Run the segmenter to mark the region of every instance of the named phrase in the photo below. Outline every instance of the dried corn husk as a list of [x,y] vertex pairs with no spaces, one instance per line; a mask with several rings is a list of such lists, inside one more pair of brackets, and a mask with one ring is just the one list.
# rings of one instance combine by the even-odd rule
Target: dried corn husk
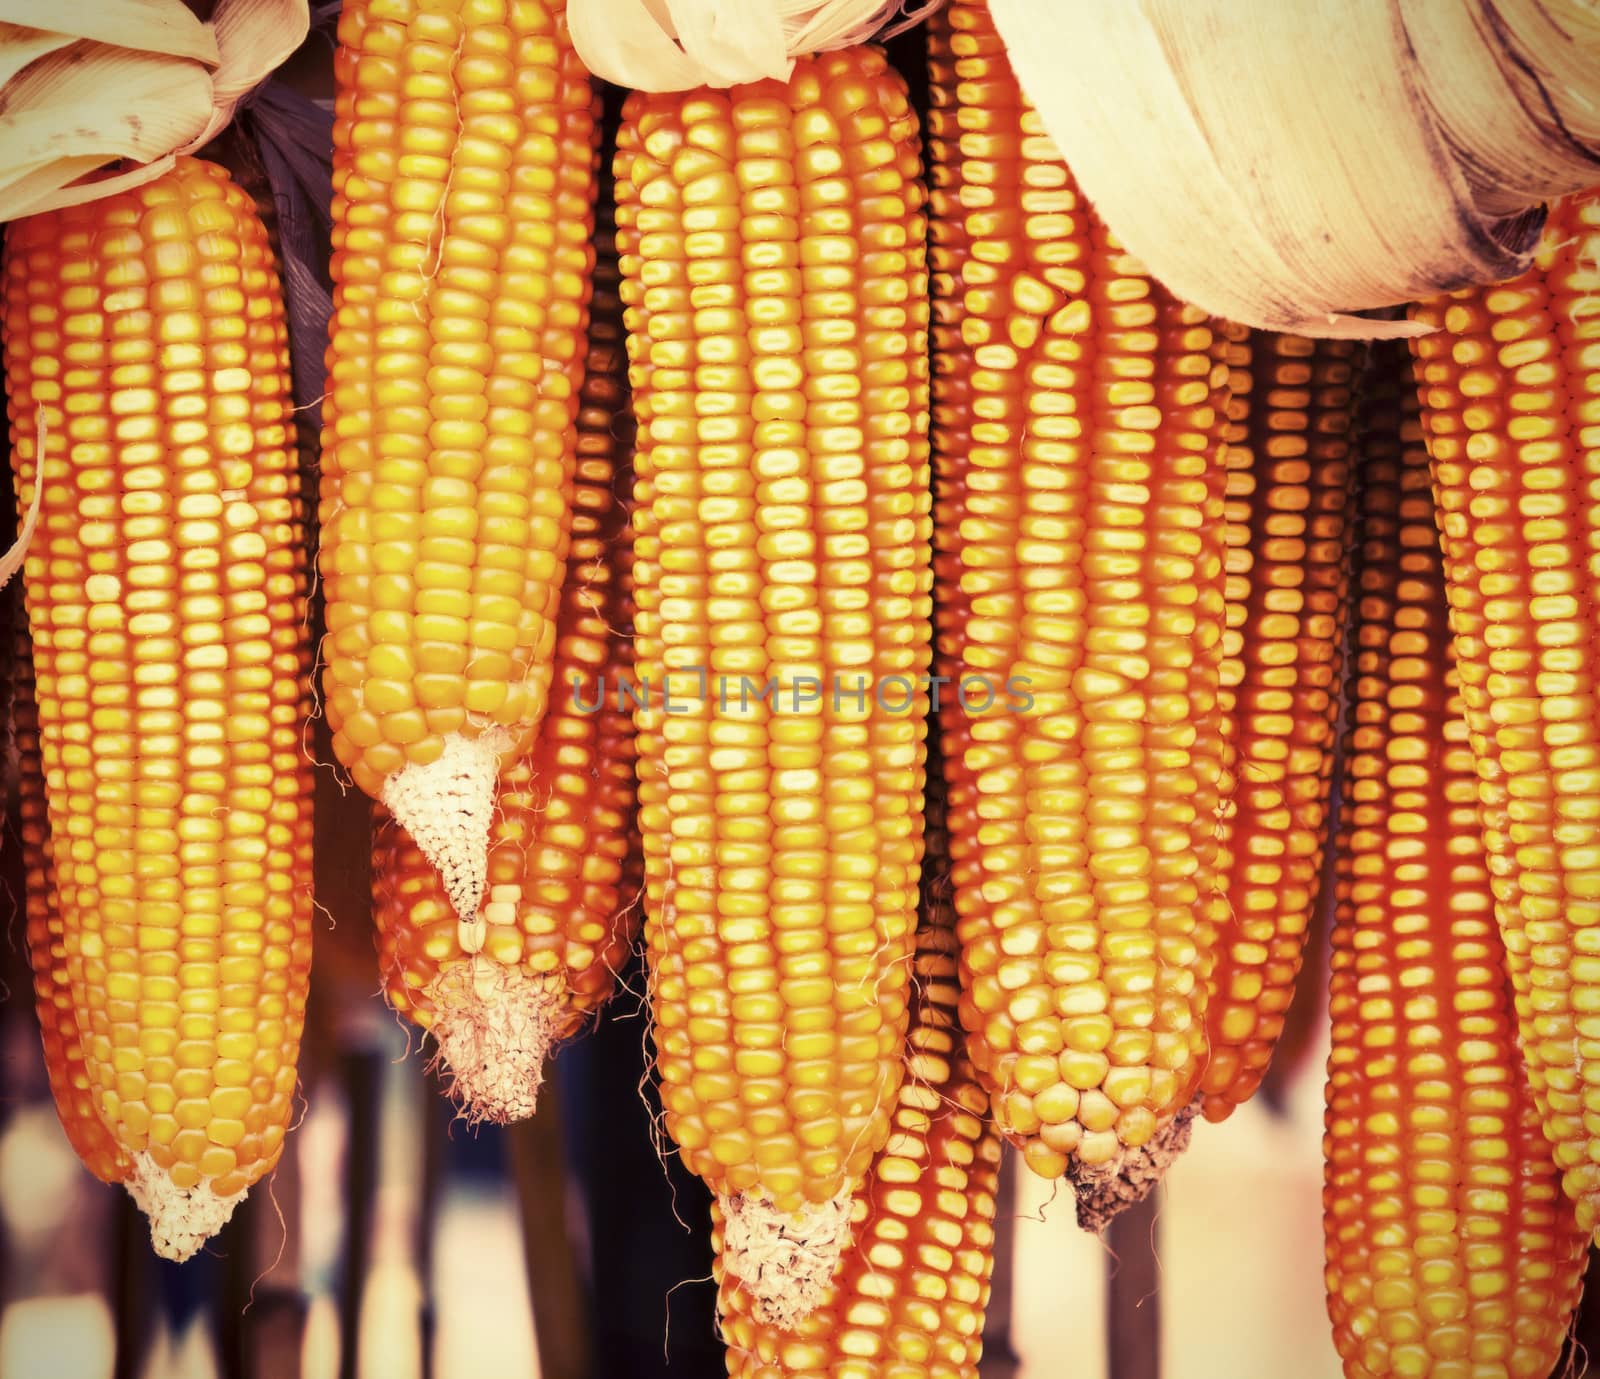
[[[217,0],[212,22],[202,23],[178,0],[0,0],[0,221],[104,196],[155,178],[171,166],[175,154],[195,151],[228,123],[239,100],[298,47],[309,27],[307,0]],[[119,159],[130,165],[108,174],[102,170]]]
[[616,84],[646,91],[676,91],[703,85],[725,87],[766,78],[787,79],[796,55],[849,46],[877,35],[887,37],[915,23],[943,0],[698,0],[568,0],[568,25],[577,52],[592,72]]
[[1121,0],[990,0],[1020,82],[1091,200],[1122,242],[1177,295],[1217,315],[1257,327],[1316,336],[1388,336],[1418,333],[1411,323],[1366,320],[1346,314],[1512,276],[1524,270],[1542,227],[1541,201],[1600,182],[1600,4],[1592,0]]

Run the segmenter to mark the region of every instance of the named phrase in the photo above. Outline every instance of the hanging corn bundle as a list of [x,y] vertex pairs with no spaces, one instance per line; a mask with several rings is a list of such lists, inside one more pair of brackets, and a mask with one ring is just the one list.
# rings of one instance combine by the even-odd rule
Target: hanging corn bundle
[[569,45],[561,0],[497,3],[349,0],[340,15],[335,135],[332,319],[322,458],[320,567],[328,605],[323,690],[336,753],[362,790],[386,805],[438,869],[463,926],[477,924],[498,770],[530,745],[551,696],[559,602],[570,536],[576,414],[591,277],[597,110],[589,79]]
[[863,1374],[895,1375],[896,1379],[977,1379],[995,1238],[1000,1140],[987,1114],[987,1098],[973,1074],[956,1014],[959,995],[954,911],[950,897],[942,788],[930,785],[920,921],[914,963],[912,1015],[906,1053],[907,1071],[893,1114],[893,1130],[852,1204],[852,1246],[811,1315],[789,1332],[759,1321],[744,1291],[723,1275],[720,1306],[731,1379],[831,1379],[856,1367]]
[[1451,646],[1427,461],[1402,351],[1383,352],[1361,427],[1358,574],[1344,797],[1337,841],[1337,912],[1333,939],[1325,1203],[1328,1302],[1347,1376],[1440,1376],[1479,1372],[1543,1377],[1554,1371],[1581,1287],[1588,1232],[1563,1196],[1523,1066],[1477,810],[1476,775]]
[[1184,1142],[1206,1051],[1206,981],[1221,904],[1217,838],[1225,739],[1218,696],[1224,633],[1223,393],[1207,318],[1168,296],[1097,222],[1017,87],[983,0],[957,0],[934,18],[931,39],[938,580],[943,723],[953,815],[952,853],[963,967],[962,1019],[997,1122],[1039,1173],[1076,1182],[1080,1221],[1094,1228],[1147,1191]]
[[1339,676],[1349,598],[1347,536],[1353,495],[1350,436],[1353,375],[1361,356],[1354,344],[1223,327],[1231,396],[1227,456],[1227,616],[1221,702],[1229,738],[1230,779],[1223,784],[1228,803],[1222,826],[1221,880],[1230,913],[1219,934],[1207,1013],[1208,1060],[1202,1085],[1206,1118],[1220,1121],[1255,1092],[1273,1055],[1293,993],[1314,908],[1319,902],[1333,763]]
[[635,526],[640,807],[655,1036],[666,1126],[688,1165],[718,1192],[725,1220],[724,1265],[759,1297],[763,1321],[791,1325],[817,1301],[848,1235],[852,1196],[888,1135],[902,1064],[921,848],[930,602],[925,253],[916,117],[881,52],[863,47],[798,62],[788,81],[628,101],[617,156],[618,224],[638,432]]
[[440,875],[391,818],[376,825],[373,862],[374,908],[385,993],[392,1006],[432,1032],[468,1118],[506,1121],[532,1114],[547,1055],[609,997],[639,928],[638,884],[624,881],[634,817],[634,754],[632,718],[617,703],[617,688],[632,667],[631,546],[626,537],[628,506],[622,497],[631,478],[625,353],[617,264],[607,215],[602,215],[586,363],[578,413],[572,539],[557,621],[553,700],[532,748],[501,775],[491,831],[486,895],[473,925],[459,923]]
[[[126,193],[15,222],[5,236],[5,360],[18,498],[42,504],[25,574],[47,809],[48,846],[30,893],[33,956],[53,966],[39,975],[44,1025],[63,1117],[97,1145],[90,1167],[123,1180],[148,1214],[157,1251],[184,1259],[225,1222],[245,1190],[277,1162],[290,1117],[310,958],[311,780],[300,736],[309,705],[304,527],[294,453],[283,303],[268,238],[248,198],[218,167],[183,157],[168,174]],[[43,455],[28,423],[39,407],[46,423]],[[105,1139],[84,1124],[85,1099],[104,1126]]]
[[1592,195],[1556,205],[1534,270],[1513,282],[1459,293],[1415,308],[1415,319],[1439,330],[1413,344],[1423,424],[1436,490],[1455,652],[1478,777],[1484,832],[1499,919],[1516,989],[1520,1036],[1543,1121],[1582,1223],[1594,1230],[1600,1205],[1600,1063],[1591,1044],[1600,970],[1589,950],[1600,919],[1600,522],[1600,453],[1593,440],[1600,417],[1600,202]]

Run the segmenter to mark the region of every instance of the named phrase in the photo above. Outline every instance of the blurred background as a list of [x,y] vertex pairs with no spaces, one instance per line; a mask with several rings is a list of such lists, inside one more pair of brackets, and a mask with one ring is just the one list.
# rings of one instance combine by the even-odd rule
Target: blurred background
[[[324,774],[318,861],[322,904],[312,1006],[302,1060],[303,1116],[275,1176],[256,1187],[212,1245],[185,1266],[157,1260],[132,1200],[83,1171],[60,1130],[45,1082],[14,898],[21,894],[11,829],[4,840],[8,932],[0,1042],[0,1379],[714,1379],[725,1372],[714,1321],[705,1190],[671,1158],[657,1159],[639,965],[591,1034],[562,1050],[536,1117],[510,1129],[466,1127],[425,1068],[429,1054],[378,996],[365,904],[366,806]],[[1323,1027],[1322,972],[1308,969],[1285,1046],[1264,1092],[1222,1125],[1197,1124],[1192,1145],[1153,1199],[1098,1240],[1077,1228],[1072,1196],[1008,1162],[983,1379],[1338,1379],[1322,1297],[1320,1208]],[[1588,1307],[1573,1359],[1600,1348],[1600,1308]]]
[[[369,914],[366,800],[319,770],[315,979],[301,1063],[302,1116],[275,1175],[257,1187],[209,1247],[183,1267],[157,1260],[131,1198],[83,1171],[60,1130],[46,1084],[22,937],[20,860],[15,830],[15,760],[6,726],[6,818],[0,845],[0,1379],[713,1379],[725,1371],[716,1331],[705,1190],[667,1154],[649,1077],[643,974],[637,961],[595,1029],[560,1053],[534,1120],[508,1129],[466,1127],[442,1094],[419,1036],[386,1008],[379,993]],[[1311,939],[1307,972],[1272,1074],[1259,1096],[1220,1127],[1201,1123],[1164,1187],[1099,1240],[1077,1228],[1071,1194],[1007,1163],[983,1379],[1338,1379],[1322,1294],[1321,1177],[1322,1074],[1326,1051],[1324,927]],[[314,0],[318,29],[235,137],[293,136],[312,149],[331,94],[333,0]],[[286,245],[316,243],[316,170],[300,159],[275,186],[281,211],[301,210],[302,224],[284,226]],[[1559,1373],[1580,1373],[1600,1345],[1600,1298],[1586,1308]],[[898,67],[922,91],[922,34],[915,29],[890,45]],[[314,420],[321,352],[297,350],[296,389]],[[0,621],[18,617],[17,586],[0,593]]]
[[[321,773],[318,926],[313,999],[302,1060],[303,1116],[275,1176],[254,1189],[232,1222],[194,1262],[176,1267],[152,1255],[144,1222],[123,1190],[99,1184],[80,1167],[60,1130],[46,1086],[20,936],[15,839],[4,839],[10,939],[5,948],[7,1000],[0,1008],[0,1375],[5,1379],[502,1379],[710,1379],[724,1371],[714,1324],[705,1190],[655,1147],[638,964],[594,1032],[562,1050],[537,1117],[511,1129],[466,1127],[425,1068],[429,1054],[379,997],[366,911],[366,804]],[[1276,1379],[1333,1379],[1339,1372],[1322,1306],[1320,1208],[1321,1063],[1319,977],[1311,972],[1275,1077],[1260,1097],[1220,1127],[1201,1124],[1163,1191],[1100,1240],[1078,1230],[1071,1194],[1010,1165],[984,1375],[988,1379]]]

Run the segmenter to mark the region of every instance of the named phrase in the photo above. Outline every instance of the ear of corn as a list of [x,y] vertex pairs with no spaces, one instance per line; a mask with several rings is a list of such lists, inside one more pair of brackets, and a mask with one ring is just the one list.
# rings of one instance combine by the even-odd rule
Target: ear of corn
[[1521,1039],[1544,1123],[1581,1221],[1592,1230],[1600,1223],[1600,968],[1594,938],[1600,934],[1600,453],[1600,318],[1592,305],[1600,286],[1600,201],[1591,195],[1554,206],[1535,268],[1515,282],[1458,293],[1414,308],[1415,318],[1439,329],[1413,345],[1424,427],[1437,492],[1455,649],[1478,774],[1485,843],[1517,999]]
[[1182,1142],[1205,1054],[1206,974],[1218,907],[1217,834],[1224,746],[1218,691],[1224,624],[1222,431],[1207,323],[1164,292],[1095,219],[1018,87],[984,3],[956,0],[931,21],[938,579],[943,728],[951,787],[952,852],[963,961],[962,1018],[999,1124],[1040,1174],[1072,1173],[1080,1188],[1080,1219],[1095,1225],[1145,1189]]
[[597,148],[595,96],[567,38],[562,0],[349,0],[340,16],[335,137],[332,319],[322,461],[320,567],[327,599],[324,694],[335,750],[362,790],[388,805],[443,874],[454,908],[470,926],[484,886],[486,841],[498,765],[526,749],[546,710],[552,677],[574,473],[573,434],[590,278]]
[[1226,326],[1230,425],[1227,449],[1227,617],[1221,703],[1229,738],[1228,804],[1222,827],[1221,879],[1231,916],[1219,931],[1207,1013],[1208,1060],[1202,1085],[1206,1118],[1220,1121],[1254,1093],[1271,1060],[1301,965],[1307,930],[1319,898],[1348,591],[1347,533],[1352,495],[1350,448],[1352,381],[1361,348],[1352,341],[1314,340]]
[[[218,167],[183,158],[170,173],[133,191],[13,223],[5,241],[5,351],[14,468],[21,501],[43,477],[42,517],[25,569],[60,939],[34,953],[66,968],[52,999],[77,1032],[88,1091],[163,1254],[185,1257],[227,1218],[242,1192],[277,1161],[290,1116],[310,957],[311,766],[300,741],[309,700],[302,513],[294,461],[283,302],[267,236],[247,197]],[[30,420],[42,404],[50,432],[42,467]]]
[[766,1267],[768,1320],[802,1315],[827,1280],[847,1227],[850,1197],[886,1138],[900,1076],[921,847],[930,604],[925,251],[916,121],[903,85],[876,49],[849,49],[799,61],[788,82],[629,99],[617,153],[618,229],[637,420],[636,561],[640,807],[656,1048],[667,1128],[686,1160],[724,1199],[728,1271],[749,1280],[779,1253],[800,1275],[786,1286]]
[[925,1379],[976,1379],[993,1256],[1001,1143],[967,1054],[958,1020],[957,947],[939,786],[934,782],[930,796],[906,1077],[898,1092],[891,1134],[852,1205],[852,1244],[813,1313],[789,1332],[761,1323],[742,1288],[731,1282],[719,1261],[719,1304],[731,1379],[838,1379],[850,1375]]
[[469,1116],[502,1121],[532,1114],[546,1053],[608,999],[638,931],[638,879],[628,888],[624,874],[634,815],[634,732],[630,715],[618,703],[617,686],[632,666],[631,546],[626,537],[630,439],[618,270],[609,229],[602,224],[578,428],[571,550],[558,616],[552,701],[533,747],[500,777],[489,851],[486,895],[473,925],[460,925],[439,874],[392,819],[380,820],[375,832],[373,879],[380,966],[389,1003],[434,1034]]
[[1337,846],[1337,916],[1333,942],[1325,1194],[1328,1298],[1336,1343],[1349,1376],[1546,1375],[1553,1373],[1581,1286],[1587,1234],[1562,1194],[1522,1067],[1476,807],[1476,780],[1446,623],[1444,583],[1415,398],[1400,399],[1404,353],[1386,351],[1385,392],[1368,405],[1362,443],[1359,586],[1344,802]]
[[86,1062],[68,960],[68,946],[49,843],[49,830],[31,650],[25,625],[17,628],[11,678],[11,725],[18,766],[19,833],[23,871],[26,938],[48,1081],[67,1140],[86,1167],[104,1182],[123,1182],[129,1175],[131,1162],[99,1114],[95,1086]]

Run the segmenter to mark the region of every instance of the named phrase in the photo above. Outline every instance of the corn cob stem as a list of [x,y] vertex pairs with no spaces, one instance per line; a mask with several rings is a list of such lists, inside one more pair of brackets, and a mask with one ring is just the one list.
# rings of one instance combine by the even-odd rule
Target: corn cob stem
[[1600,1227],[1600,1018],[1600,971],[1591,952],[1600,917],[1600,468],[1600,318],[1593,305],[1600,283],[1600,202],[1592,194],[1556,204],[1534,269],[1513,283],[1461,292],[1414,308],[1415,318],[1439,329],[1412,349],[1439,511],[1455,650],[1477,771],[1484,837],[1517,1003],[1520,1035],[1544,1126],[1583,1224]]
[[1216,839],[1224,740],[1217,697],[1224,625],[1221,378],[1205,318],[1170,298],[1096,221],[1019,89],[982,0],[956,0],[934,18],[931,34],[938,578],[940,672],[952,684],[1026,685],[1021,703],[946,694],[940,708],[951,782],[952,852],[963,961],[962,1019],[999,1125],[1040,1174],[1070,1174],[1080,1189],[1080,1219],[1096,1224],[1151,1182],[1180,1147],[1205,1054],[1205,983],[1219,906]]
[[[66,970],[53,995],[62,1032],[68,1002],[92,1106],[118,1152],[95,1163],[120,1175],[149,1216],[156,1250],[183,1259],[226,1220],[244,1191],[278,1160],[289,1119],[310,962],[311,784],[300,737],[309,704],[302,519],[293,444],[284,309],[267,235],[248,198],[218,167],[182,158],[170,173],[136,190],[12,224],[5,241],[5,355],[16,481],[24,499],[43,481],[40,528],[25,568],[60,942],[33,952]],[[51,430],[42,458],[26,424],[42,404]]]
[[688,1164],[720,1194],[730,1232],[750,1226],[744,1257],[759,1263],[779,1233],[804,1243],[767,1277],[769,1314],[799,1317],[813,1305],[831,1274],[850,1197],[885,1140],[900,1078],[920,855],[930,587],[926,428],[926,273],[916,121],[902,85],[876,49],[852,49],[798,62],[788,82],[629,99],[617,153],[618,225],[639,437],[636,536],[639,776],[653,1010],[666,1125]]
[[1405,351],[1384,349],[1377,394],[1363,405],[1358,589],[1345,797],[1337,843],[1337,911],[1333,941],[1325,1203],[1328,1302],[1337,1346],[1350,1379],[1498,1374],[1540,1379],[1552,1372],[1579,1297],[1587,1235],[1562,1193],[1522,1067],[1476,806],[1476,780],[1444,610],[1444,582],[1415,398],[1405,386]]
[[1208,1060],[1202,1085],[1206,1118],[1218,1122],[1254,1094],[1270,1062],[1291,1000],[1322,873],[1348,585],[1346,540],[1353,492],[1350,450],[1352,375],[1361,355],[1355,342],[1308,339],[1224,326],[1230,394],[1227,458],[1227,617],[1221,700],[1229,741],[1230,779],[1223,784],[1229,804],[1222,826],[1221,878],[1231,915],[1219,933],[1207,1012]]
[[547,709],[570,524],[575,419],[589,281],[596,155],[595,96],[567,38],[563,1],[349,0],[340,17],[335,136],[334,301],[324,419],[321,568],[327,599],[326,703],[336,753],[362,789],[386,805],[441,872],[456,913],[472,925],[482,894],[499,767],[526,749]]
[[633,722],[617,704],[617,684],[632,668],[631,547],[626,538],[628,461],[626,361],[614,244],[603,215],[577,434],[570,571],[561,593],[554,667],[556,693],[533,746],[499,781],[488,859],[486,896],[471,924],[455,915],[444,881],[392,819],[376,825],[373,867],[374,909],[385,992],[392,1006],[432,1032],[467,1118],[504,1122],[533,1114],[547,1055],[609,997],[639,929],[637,886],[624,887],[635,792]]
[[850,1215],[854,1239],[813,1312],[791,1329],[772,1324],[729,1267],[727,1229],[718,1222],[719,1303],[730,1379],[829,1379],[850,1374],[894,1375],[898,1379],[976,1379],[994,1245],[1001,1142],[965,1049],[957,1014],[959,996],[954,911],[950,896],[941,788],[936,780],[930,787],[910,1030],[906,1048],[907,1074],[898,1091],[891,1136],[853,1200]]

